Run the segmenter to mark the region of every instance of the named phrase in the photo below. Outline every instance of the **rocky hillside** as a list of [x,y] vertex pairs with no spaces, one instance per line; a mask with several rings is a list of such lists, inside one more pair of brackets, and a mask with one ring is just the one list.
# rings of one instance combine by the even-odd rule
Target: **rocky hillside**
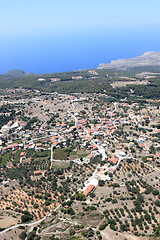
[[111,63],[106,63],[108,64],[102,63],[98,66],[98,69],[113,69],[126,70],[130,68],[140,67],[153,66],[159,66],[160,68],[160,52],[150,51],[152,52],[147,52],[140,56],[132,58],[126,59],[119,59],[116,61],[111,61]]

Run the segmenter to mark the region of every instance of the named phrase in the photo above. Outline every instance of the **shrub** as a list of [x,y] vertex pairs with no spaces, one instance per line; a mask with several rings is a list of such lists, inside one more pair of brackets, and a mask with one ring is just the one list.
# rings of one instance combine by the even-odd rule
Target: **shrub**
[[104,230],[107,226],[109,224],[106,223],[104,223],[99,226],[99,230]]

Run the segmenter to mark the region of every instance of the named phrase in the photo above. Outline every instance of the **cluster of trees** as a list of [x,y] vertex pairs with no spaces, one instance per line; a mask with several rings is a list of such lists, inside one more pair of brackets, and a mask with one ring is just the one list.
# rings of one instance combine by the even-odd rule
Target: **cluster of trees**
[[27,239],[28,240],[33,240],[34,239],[39,240],[42,238],[36,234],[37,230],[37,227],[34,227],[32,231],[28,233],[28,236],[25,230],[20,233],[19,236],[20,239],[23,240]]
[[126,93],[126,96],[130,91],[130,89],[133,89],[134,92],[132,94],[135,96],[142,96],[143,98],[152,99],[159,99],[160,85],[160,79],[156,79],[152,80],[149,80],[152,82],[149,84],[146,85],[148,86],[141,84],[143,85],[135,85],[137,84],[127,85],[126,87],[122,87],[121,89],[123,95],[124,94]]
[[27,122],[26,127],[25,125],[25,129],[29,129],[29,130],[33,129],[33,127],[34,123],[38,122],[38,119],[35,117],[34,117],[28,121]]
[[10,113],[10,115],[6,115],[5,113],[1,115],[0,116],[0,128],[8,123],[9,121],[14,120],[15,116],[15,110],[12,110]]
[[129,181],[125,183],[126,186],[128,191],[134,193],[135,194],[139,193],[139,185],[138,187],[136,183],[133,179],[132,181]]
[[32,220],[33,220],[33,218],[32,214],[29,213],[31,212],[25,211],[24,211],[21,217],[22,224],[23,223],[28,222]]

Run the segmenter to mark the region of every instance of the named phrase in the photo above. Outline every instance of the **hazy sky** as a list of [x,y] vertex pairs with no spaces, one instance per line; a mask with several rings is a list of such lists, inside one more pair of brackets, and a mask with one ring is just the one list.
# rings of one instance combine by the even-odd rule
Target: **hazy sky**
[[96,68],[99,63],[123,58],[134,57],[148,51],[160,51],[160,16],[159,12],[160,8],[160,0],[136,0],[132,1],[126,0],[115,0],[109,1],[105,0],[93,1],[88,0],[74,1],[70,0],[66,1],[62,0],[57,1],[51,0],[13,0],[0,0],[0,73],[4,73],[8,70],[16,68],[29,72],[41,73],[74,70],[82,68]]

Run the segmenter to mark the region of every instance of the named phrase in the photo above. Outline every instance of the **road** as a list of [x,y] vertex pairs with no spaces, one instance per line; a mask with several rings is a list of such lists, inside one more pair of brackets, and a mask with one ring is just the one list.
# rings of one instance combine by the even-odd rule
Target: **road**
[[106,155],[104,147],[95,143],[96,142],[92,141],[94,144],[95,145],[96,145],[99,151],[102,155],[102,161],[104,161],[106,159],[107,155]]
[[150,128],[152,127],[138,125],[139,128],[142,128],[147,130],[151,130],[155,131],[157,129],[155,128]]
[[8,232],[8,231],[12,230],[21,226],[27,227],[31,227],[40,223],[50,216],[51,216],[52,212],[56,211],[61,205],[62,204],[59,205],[51,212],[43,218],[35,222],[20,224],[18,224],[5,229],[6,230],[1,231],[0,234],[1,235]]
[[75,124],[76,127],[77,125],[77,121],[78,123],[77,117],[69,111],[67,111],[69,115],[71,115],[72,118],[74,118]]

